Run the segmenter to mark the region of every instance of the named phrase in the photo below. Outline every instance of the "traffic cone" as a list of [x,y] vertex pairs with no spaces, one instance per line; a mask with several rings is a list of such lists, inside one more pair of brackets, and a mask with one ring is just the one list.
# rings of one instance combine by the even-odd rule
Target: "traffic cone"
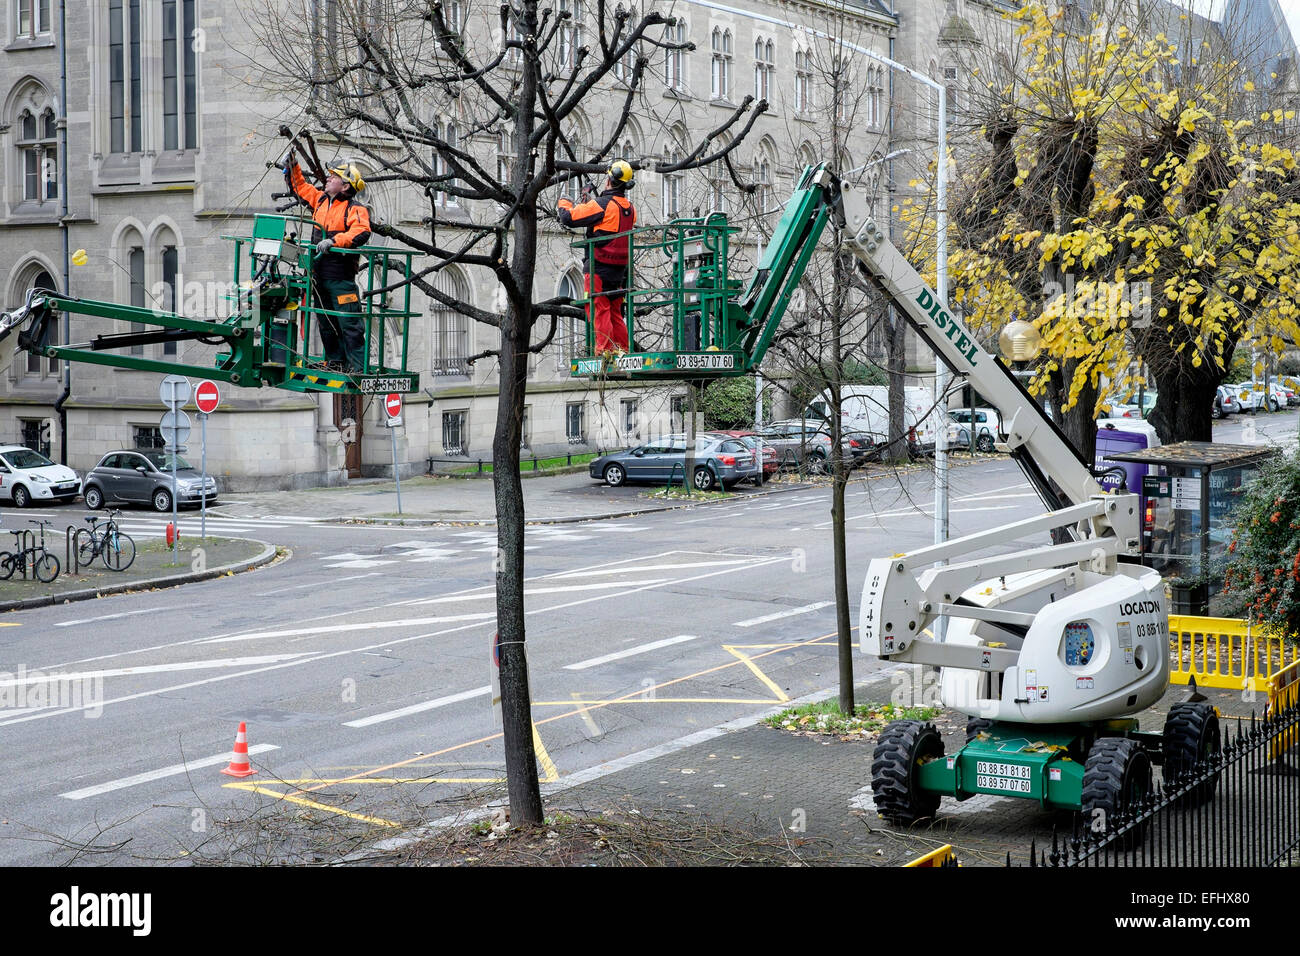
[[248,751],[246,727],[245,722],[240,722],[233,748],[231,760],[227,768],[223,769],[221,773],[236,777],[244,777],[258,773],[251,768]]

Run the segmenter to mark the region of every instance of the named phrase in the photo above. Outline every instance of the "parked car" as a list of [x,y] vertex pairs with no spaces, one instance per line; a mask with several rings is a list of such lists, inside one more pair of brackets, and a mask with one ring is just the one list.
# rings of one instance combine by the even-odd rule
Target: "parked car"
[[1235,389],[1245,410],[1252,413],[1260,410],[1277,411],[1286,404],[1288,400],[1285,389],[1275,381],[1270,381],[1267,391],[1262,381],[1248,381],[1229,387]]
[[1216,419],[1221,419],[1227,415],[1241,412],[1243,407],[1237,394],[1229,386],[1221,385],[1216,388],[1216,394],[1213,402],[1212,417]]
[[[990,452],[994,450],[995,442],[1005,437],[999,413],[991,407],[978,407],[973,410],[974,430],[977,449],[983,452]],[[972,424],[972,410],[967,408],[949,410],[949,419],[962,427],[958,430],[955,443],[956,447],[969,447]]]
[[[757,451],[760,433],[752,430],[712,430],[709,434],[735,438],[745,443],[752,450]],[[771,443],[764,441],[762,446],[763,450],[763,474],[765,478],[775,473],[779,468],[778,456],[775,448]]]
[[65,466],[54,463],[42,454],[23,446],[0,446],[0,498],[10,499],[16,508],[25,508],[35,502],[57,502],[74,500],[81,491],[81,482],[76,472]]
[[173,452],[135,449],[110,452],[87,474],[83,483],[83,496],[88,509],[98,509],[111,502],[150,504],[156,511],[164,512],[172,510],[174,496],[177,504],[199,505],[205,496],[209,504],[217,499],[216,479],[208,475],[205,483],[201,474],[183,458],[175,456],[176,477],[173,485]]
[[[666,482],[672,478],[681,479],[685,466],[686,437],[682,435],[669,435],[649,443],[598,457],[589,464],[589,475],[616,487],[628,482]],[[696,459],[693,486],[700,490],[711,490],[720,485],[725,488],[758,474],[758,467],[753,451],[737,438],[706,434],[697,436],[695,451]]]

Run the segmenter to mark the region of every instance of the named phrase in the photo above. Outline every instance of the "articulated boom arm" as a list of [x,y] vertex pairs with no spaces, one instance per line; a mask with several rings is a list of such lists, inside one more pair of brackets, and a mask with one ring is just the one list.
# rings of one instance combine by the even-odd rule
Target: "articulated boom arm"
[[[885,231],[869,214],[865,196],[847,184],[840,192],[841,212],[851,248],[869,276],[906,315],[911,325],[955,373],[964,377],[1002,413],[1008,437],[1006,442],[1050,508],[1044,515],[908,553],[871,561],[863,591],[861,627],[863,649],[878,656],[961,667],[1001,669],[1013,662],[1016,651],[938,644],[924,633],[938,615],[966,617],[995,624],[1009,635],[1024,635],[1034,616],[1022,610],[983,606],[963,598],[962,593],[986,580],[1024,572],[1075,566],[1079,574],[1105,577],[1117,574],[1117,556],[1138,553],[1138,503],[1135,494],[1105,495],[1085,462],[1004,365],[985,350],[887,238]],[[967,555],[1062,526],[1071,528],[1075,541],[963,561]],[[937,561],[956,562],[935,569]],[[1059,499],[1048,478],[1061,490]]]

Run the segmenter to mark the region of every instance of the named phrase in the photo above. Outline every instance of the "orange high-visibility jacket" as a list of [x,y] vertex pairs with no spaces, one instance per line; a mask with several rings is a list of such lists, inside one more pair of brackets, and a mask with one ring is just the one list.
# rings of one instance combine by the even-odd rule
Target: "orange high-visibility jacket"
[[[636,222],[636,212],[631,202],[623,194],[608,190],[576,206],[566,198],[559,199],[557,216],[562,225],[572,227],[586,227],[588,237],[626,232],[634,227]],[[597,263],[611,265],[627,265],[629,256],[629,243],[626,235],[594,244],[594,257]]]
[[323,191],[307,183],[299,167],[295,164],[290,167],[292,189],[312,208],[314,219],[328,238],[332,238],[339,248],[354,248],[364,245],[370,238],[370,226],[369,213],[365,206],[350,199],[337,198],[332,199]]

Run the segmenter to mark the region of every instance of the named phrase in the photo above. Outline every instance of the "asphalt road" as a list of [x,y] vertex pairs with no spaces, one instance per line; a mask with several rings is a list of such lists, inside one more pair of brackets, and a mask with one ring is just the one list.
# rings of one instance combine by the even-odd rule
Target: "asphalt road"
[[[216,821],[293,800],[362,824],[396,821],[369,809],[401,796],[408,810],[435,817],[455,799],[496,788],[503,774],[501,743],[489,702],[495,532],[491,527],[338,525],[300,516],[223,517],[220,510],[208,520],[215,535],[253,537],[291,549],[291,557],[258,571],[188,586],[15,613],[0,621],[0,742],[9,769],[0,779],[0,863],[16,865],[184,860]],[[551,782],[835,685],[829,489],[817,488],[634,517],[530,528],[527,537],[527,614],[531,693],[541,776]],[[927,470],[854,482],[848,500],[849,583],[855,623],[862,576],[871,557],[919,548],[933,541],[932,484]],[[951,535],[956,536],[1042,512],[1013,462],[993,457],[951,471]],[[1293,441],[1297,414],[1232,417],[1215,428],[1217,441]],[[238,721],[247,721],[256,775],[240,780],[223,774]],[[136,538],[162,534],[166,517],[128,511],[122,526]],[[58,524],[80,524],[78,508],[52,509]],[[876,660],[855,658],[858,678],[878,668]],[[199,523],[193,514],[181,525],[192,535]]]

